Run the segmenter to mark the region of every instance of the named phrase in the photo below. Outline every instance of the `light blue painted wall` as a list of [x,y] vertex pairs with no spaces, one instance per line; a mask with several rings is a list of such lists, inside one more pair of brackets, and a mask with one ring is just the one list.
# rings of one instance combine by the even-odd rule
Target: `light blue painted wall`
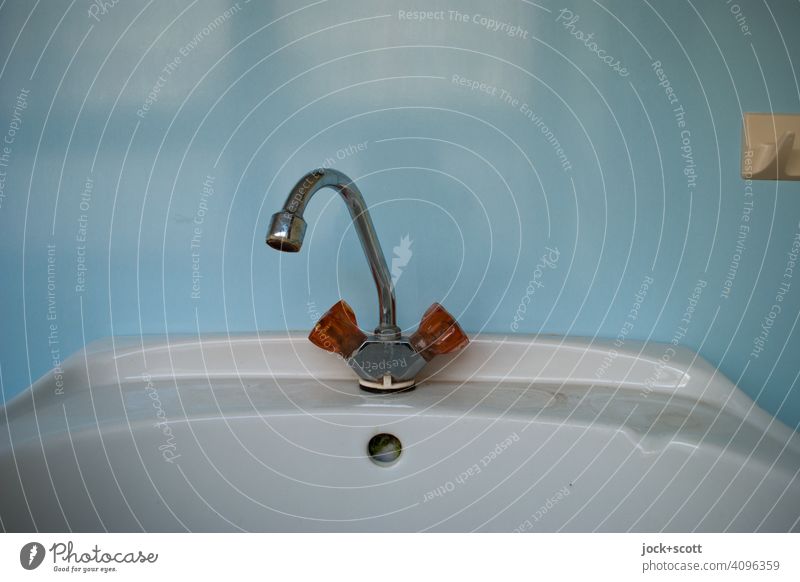
[[[539,280],[528,311],[516,326],[520,332],[617,337],[644,279],[654,279],[628,338],[669,341],[676,335],[697,280],[707,281],[681,343],[697,350],[770,411],[794,428],[800,420],[798,373],[800,278],[783,277],[800,219],[800,183],[757,182],[748,198],[739,171],[741,111],[799,111],[800,5],[793,1],[687,2],[674,0],[579,2],[315,2],[120,2],[103,10],[87,0],[68,2],[4,2],[0,13],[0,135],[17,126],[4,172],[0,214],[2,287],[0,353],[4,397],[8,399],[86,342],[108,335],[309,329],[314,315],[343,297],[352,304],[365,328],[375,323],[375,293],[343,204],[323,194],[310,205],[307,243],[301,255],[280,255],[262,244],[266,224],[298,177],[327,159],[357,180],[372,207],[374,220],[387,255],[408,234],[413,254],[398,283],[399,323],[412,328],[428,305],[441,300],[471,332],[509,332],[531,278]],[[651,64],[659,60],[683,108],[696,179],[691,189],[677,120]],[[214,177],[199,244],[200,298],[192,299],[192,232],[208,175]],[[783,281],[791,283],[758,358],[750,354]],[[626,77],[605,64],[569,31],[593,33],[599,48],[621,61]],[[743,223],[749,227],[728,298],[721,296]],[[444,20],[421,22],[400,19],[400,11],[442,9]],[[561,252],[556,266],[536,275],[536,264],[548,246]],[[454,74],[498,88],[494,96],[457,85]],[[81,243],[75,239],[85,224],[85,288],[78,291]],[[519,28],[516,36],[485,27],[476,14]],[[163,85],[149,111],[136,115],[161,75]],[[550,140],[521,108],[525,103],[553,133]],[[558,17],[563,7],[580,16],[569,30]],[[338,161],[336,151],[362,143],[363,149]],[[87,177],[93,181],[90,201],[80,207]],[[54,245],[50,291],[48,295],[48,245]],[[14,107],[23,89],[25,106],[14,119]],[[449,9],[468,15],[466,23],[451,19]],[[748,223],[742,219],[745,201],[753,201]],[[559,160],[552,139],[557,139],[565,157]],[[52,322],[56,344],[47,343]]]

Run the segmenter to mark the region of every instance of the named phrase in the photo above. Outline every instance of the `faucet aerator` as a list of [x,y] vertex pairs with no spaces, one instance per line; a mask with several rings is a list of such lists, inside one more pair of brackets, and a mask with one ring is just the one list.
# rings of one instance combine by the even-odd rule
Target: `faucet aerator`
[[266,238],[266,242],[271,248],[285,252],[297,252],[301,249],[306,227],[306,223],[302,218],[291,212],[278,212],[273,215],[268,233]]

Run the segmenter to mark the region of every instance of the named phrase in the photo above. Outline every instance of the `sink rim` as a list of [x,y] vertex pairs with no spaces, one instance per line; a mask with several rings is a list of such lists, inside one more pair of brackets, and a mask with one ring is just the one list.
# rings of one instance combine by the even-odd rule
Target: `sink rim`
[[[651,394],[711,406],[767,430],[775,427],[787,436],[795,433],[758,406],[719,371],[689,348],[653,342],[627,341],[620,348],[611,340],[571,336],[478,334],[471,337],[470,344],[461,352],[436,358],[419,378],[422,383],[408,398],[413,403],[416,393],[447,382],[457,388],[469,383],[489,383],[502,390],[504,386],[583,386],[588,390],[594,386],[608,386],[629,395],[639,393],[644,400]],[[267,379],[312,379],[323,384],[351,380],[356,387],[357,377],[339,356],[320,350],[307,340],[305,332],[268,332],[264,333],[151,336],[114,336],[92,342],[62,362],[61,373],[68,388],[63,395],[56,394],[52,369],[0,409],[0,425],[29,408],[34,393],[37,409],[88,393],[94,387],[142,381],[144,371],[151,380],[210,381],[233,380],[243,383]]]

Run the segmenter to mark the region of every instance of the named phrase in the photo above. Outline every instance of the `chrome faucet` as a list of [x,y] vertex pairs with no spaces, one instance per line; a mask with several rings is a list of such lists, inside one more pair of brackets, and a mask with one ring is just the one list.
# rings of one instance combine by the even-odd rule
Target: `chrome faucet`
[[320,168],[310,172],[298,181],[289,194],[282,210],[274,214],[266,238],[266,243],[272,248],[285,252],[298,252],[302,245],[306,227],[303,213],[309,201],[318,190],[327,187],[335,189],[345,201],[353,221],[377,288],[379,308],[379,323],[373,334],[367,336],[359,329],[352,309],[343,301],[337,302],[317,323],[308,338],[316,345],[343,357],[359,376],[361,388],[369,391],[386,392],[411,389],[416,384],[416,376],[434,356],[458,350],[468,343],[467,337],[452,316],[438,303],[434,303],[425,313],[417,331],[409,337],[402,336],[396,322],[395,293],[388,267],[362,194],[353,182],[344,174],[334,169]]
[[354,183],[344,173],[331,169],[316,169],[304,176],[292,189],[281,212],[274,214],[266,241],[268,245],[275,249],[287,252],[297,252],[301,248],[306,227],[303,214],[308,202],[319,189],[329,187],[337,190],[347,205],[369,265],[377,289],[379,304],[379,324],[374,333],[388,339],[400,339],[400,330],[396,324],[395,296],[391,276],[363,196]]

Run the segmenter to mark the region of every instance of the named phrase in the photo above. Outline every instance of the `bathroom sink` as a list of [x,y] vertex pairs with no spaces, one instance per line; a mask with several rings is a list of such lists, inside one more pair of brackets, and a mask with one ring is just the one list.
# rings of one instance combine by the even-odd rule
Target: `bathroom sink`
[[[93,343],[63,363],[63,391],[51,372],[0,410],[0,518],[7,531],[419,531],[797,531],[800,517],[800,441],[796,434],[760,408],[712,366],[689,350],[660,344],[627,342],[623,350],[601,341],[577,338],[480,335],[458,354],[438,358],[425,369],[425,378],[413,391],[375,395],[360,390],[354,373],[335,355],[318,350],[301,334],[111,339]],[[369,453],[368,443],[377,434],[386,434],[392,454]]]

